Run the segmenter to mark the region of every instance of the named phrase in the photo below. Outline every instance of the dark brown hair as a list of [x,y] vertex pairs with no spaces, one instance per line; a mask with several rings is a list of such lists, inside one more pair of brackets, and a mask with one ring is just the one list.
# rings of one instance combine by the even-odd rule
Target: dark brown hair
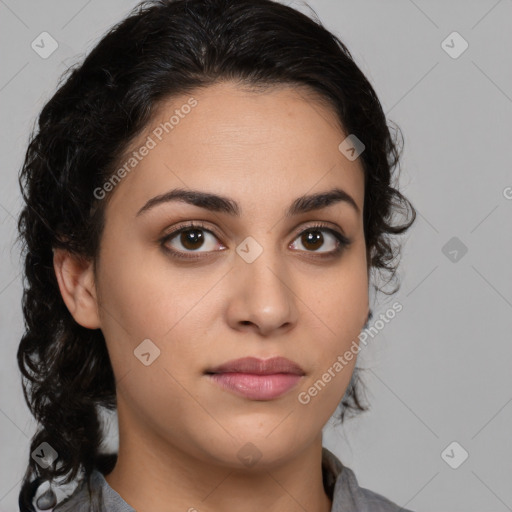
[[[159,102],[179,94],[189,93],[224,79],[253,87],[285,85],[305,86],[329,103],[347,134],[355,134],[366,146],[360,157],[365,173],[364,230],[369,266],[394,280],[400,248],[393,236],[405,232],[415,220],[415,210],[393,183],[400,155],[399,143],[392,138],[383,110],[372,86],[355,63],[347,47],[316,20],[273,0],[159,0],[140,3],[127,18],[111,29],[80,64],[69,69],[57,91],[42,109],[30,140],[19,179],[25,205],[19,217],[18,228],[24,254],[24,280],[23,311],[26,327],[17,354],[25,398],[40,427],[32,439],[30,452],[46,441],[58,452],[57,463],[43,469],[30,457],[19,497],[21,512],[33,511],[32,498],[39,482],[68,474],[67,482],[75,478],[81,468],[88,478],[95,467],[108,474],[117,457],[101,453],[102,430],[97,407],[116,410],[115,380],[102,331],[83,328],[73,319],[61,297],[53,266],[52,248],[60,247],[88,259],[96,259],[103,228],[105,201],[98,200],[93,193],[111,176],[130,143],[147,125]],[[346,413],[366,410],[357,395],[357,367],[339,409],[342,422]],[[392,224],[392,216],[397,212],[411,214],[404,224]]]

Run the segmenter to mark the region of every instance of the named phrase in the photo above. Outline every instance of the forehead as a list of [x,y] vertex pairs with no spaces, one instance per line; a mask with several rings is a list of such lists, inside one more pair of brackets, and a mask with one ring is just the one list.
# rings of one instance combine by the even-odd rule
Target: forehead
[[351,162],[337,149],[346,136],[334,111],[304,88],[281,86],[255,91],[229,83],[221,83],[184,95],[176,96],[160,103],[149,123],[133,143],[118,166],[125,165],[130,158],[137,160],[116,188],[113,203],[129,195],[134,208],[143,201],[174,187],[202,189],[228,196],[253,199],[253,207],[257,198],[289,203],[291,199],[304,194],[341,186],[354,198],[362,210],[364,191],[364,176],[360,159]]

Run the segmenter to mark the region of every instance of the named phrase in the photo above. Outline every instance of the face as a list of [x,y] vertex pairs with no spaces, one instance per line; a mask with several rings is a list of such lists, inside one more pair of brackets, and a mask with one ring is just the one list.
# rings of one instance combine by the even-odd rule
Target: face
[[[355,343],[368,315],[368,276],[363,224],[364,174],[360,160],[349,161],[337,148],[347,135],[339,129],[333,112],[297,89],[286,87],[252,93],[225,82],[163,104],[147,129],[130,148],[138,152],[137,163],[124,160],[119,167],[127,164],[108,201],[96,276],[99,322],[107,344],[117,382],[118,406],[124,420],[139,434],[203,460],[240,467],[239,449],[252,442],[263,456],[263,464],[289,456],[315,440],[344,395],[356,362],[356,356],[342,364],[339,358]],[[206,372],[229,361],[250,356],[266,360],[277,356],[289,359],[301,368],[301,375],[246,376],[229,374],[213,377]],[[199,202],[197,196],[164,201],[162,196],[176,189],[220,196],[228,203],[215,199]],[[329,201],[295,203],[299,197],[329,192],[338,188]]]

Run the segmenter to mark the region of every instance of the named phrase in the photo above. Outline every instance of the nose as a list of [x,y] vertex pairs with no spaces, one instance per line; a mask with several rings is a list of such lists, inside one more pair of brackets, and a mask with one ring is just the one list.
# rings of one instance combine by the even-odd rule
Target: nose
[[228,321],[231,327],[238,330],[253,330],[264,336],[270,336],[275,331],[283,332],[292,328],[296,324],[298,316],[297,302],[299,299],[294,291],[290,274],[281,262],[277,261],[270,250],[264,250],[254,261],[249,262],[240,257],[235,258],[235,267],[230,274],[230,300],[228,308]]

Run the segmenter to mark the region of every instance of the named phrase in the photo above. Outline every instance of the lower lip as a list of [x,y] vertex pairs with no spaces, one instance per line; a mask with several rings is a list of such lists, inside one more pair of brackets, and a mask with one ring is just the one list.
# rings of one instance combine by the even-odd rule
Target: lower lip
[[254,400],[271,400],[283,395],[295,387],[302,377],[296,374],[290,374],[280,373],[276,374],[260,375],[244,373],[219,373],[217,374],[209,374],[210,378],[224,388],[244,397]]

